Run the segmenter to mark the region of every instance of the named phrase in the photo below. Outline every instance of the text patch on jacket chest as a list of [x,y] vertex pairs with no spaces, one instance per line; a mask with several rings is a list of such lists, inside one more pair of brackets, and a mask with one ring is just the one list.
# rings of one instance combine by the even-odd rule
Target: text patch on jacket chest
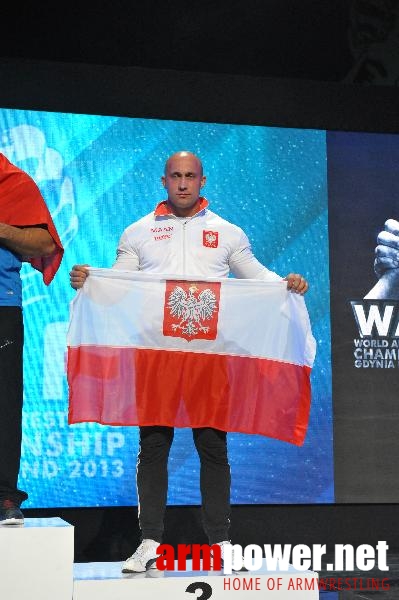
[[171,225],[164,225],[166,226],[161,226],[151,227],[150,231],[154,241],[158,241],[167,240],[172,238],[173,232],[174,227]]

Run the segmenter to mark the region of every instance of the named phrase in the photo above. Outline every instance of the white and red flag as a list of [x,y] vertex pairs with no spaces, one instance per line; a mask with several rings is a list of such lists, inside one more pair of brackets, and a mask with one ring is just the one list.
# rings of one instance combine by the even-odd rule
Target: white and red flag
[[110,269],[90,269],[90,275],[71,304],[71,317],[68,334],[69,423],[92,422],[114,425],[162,425],[178,427],[212,427],[226,431],[258,434],[301,445],[305,438],[309,415],[311,395],[310,376],[315,354],[315,343],[303,297],[287,291],[285,281],[268,282],[244,279],[183,279],[176,277]]

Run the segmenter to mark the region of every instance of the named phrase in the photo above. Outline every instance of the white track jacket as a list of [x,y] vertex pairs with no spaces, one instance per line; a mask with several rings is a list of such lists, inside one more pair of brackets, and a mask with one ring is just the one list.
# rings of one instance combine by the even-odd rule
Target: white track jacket
[[223,278],[228,276],[230,272],[237,278],[248,278],[269,281],[278,281],[282,278],[262,265],[253,255],[248,238],[241,228],[223,219],[208,209],[208,203],[205,198],[201,198],[199,210],[194,216],[185,218],[177,217],[170,212],[166,201],[160,203],[154,211],[126,228],[120,239],[117,252],[117,259],[113,268],[163,274],[172,274],[180,276],[211,277]]

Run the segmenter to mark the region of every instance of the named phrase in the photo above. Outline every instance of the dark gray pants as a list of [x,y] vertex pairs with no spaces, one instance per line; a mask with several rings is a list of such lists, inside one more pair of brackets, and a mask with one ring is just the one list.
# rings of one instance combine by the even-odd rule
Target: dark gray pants
[[22,427],[23,381],[22,359],[23,349],[23,321],[21,308],[12,306],[0,306],[0,500],[9,499],[19,504],[28,498],[26,493],[17,489],[17,483],[20,466]]
[[[164,515],[166,506],[168,482],[168,475],[167,466],[170,448],[173,440],[174,429],[170,427],[154,426],[140,427],[140,448],[137,465],[137,483],[139,502],[139,521],[143,539],[148,538],[161,542],[164,528]],[[200,486],[202,501],[202,518],[205,531],[211,544],[229,539],[230,509],[230,468],[227,456],[226,432],[210,428],[193,429],[193,438],[200,460]]]

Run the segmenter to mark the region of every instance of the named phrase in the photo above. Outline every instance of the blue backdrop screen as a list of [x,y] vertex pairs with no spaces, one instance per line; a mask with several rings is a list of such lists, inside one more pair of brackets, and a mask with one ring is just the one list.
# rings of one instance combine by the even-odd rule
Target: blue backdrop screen
[[[69,286],[69,271],[76,262],[109,268],[114,262],[118,240],[125,227],[149,212],[165,197],[160,179],[167,156],[184,148],[201,156],[207,180],[205,192],[213,211],[246,230],[259,261],[284,276],[289,272],[301,272],[313,283],[306,298],[318,352],[312,375],[312,409],[306,443],[300,447],[255,435],[229,434],[229,452],[232,471],[232,503],[328,503],[334,501],[333,473],[327,208],[326,133],[321,130],[290,129],[256,126],[202,123],[0,109],[0,151],[35,179],[45,198],[65,248],[65,258],[52,284],[46,289],[39,274],[26,264],[22,269],[25,326],[23,448],[19,486],[30,494],[25,507],[120,506],[137,504],[135,476],[138,435],[136,427],[106,427],[95,424],[67,425],[68,394],[65,370],[66,333],[69,316],[69,304],[75,293]],[[169,465],[169,504],[199,504],[199,463],[190,430],[176,430]]]

